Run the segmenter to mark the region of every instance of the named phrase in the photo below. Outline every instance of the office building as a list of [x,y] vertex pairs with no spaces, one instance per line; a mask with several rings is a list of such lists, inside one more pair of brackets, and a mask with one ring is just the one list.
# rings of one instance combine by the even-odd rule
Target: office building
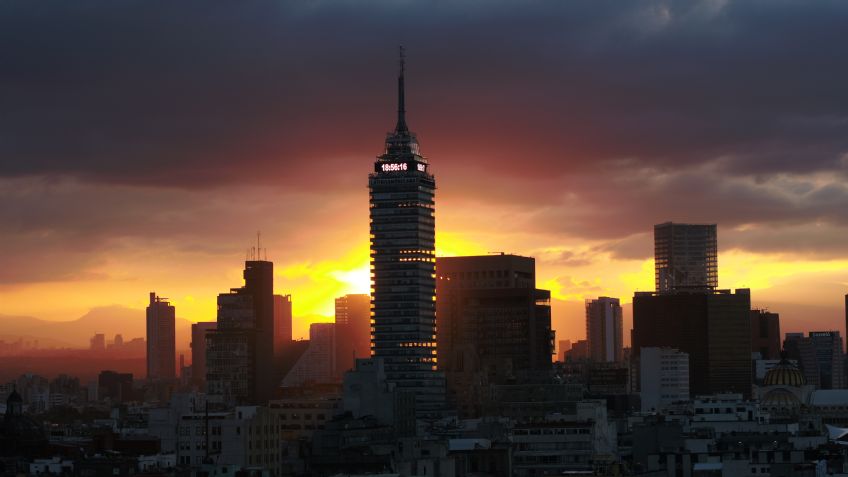
[[460,371],[472,361],[479,363],[480,370],[492,366],[515,371],[542,370],[550,369],[553,344],[551,325],[550,291],[535,289],[535,262],[533,258],[504,254],[479,256],[443,257],[437,258],[437,310],[440,369],[447,371]]
[[550,291],[535,289],[535,262],[533,258],[503,254],[493,255],[457,257],[439,257],[436,262],[437,282],[437,312],[439,352],[439,369],[446,374],[449,396],[456,405],[461,416],[468,417],[477,416],[482,408],[486,385],[506,382],[529,372],[543,372],[550,369],[554,342],[551,328]]
[[717,247],[717,232],[716,225],[679,224],[668,222],[654,226],[655,252],[655,291],[662,293],[680,290],[715,290],[718,285]]
[[752,381],[750,319],[750,290],[738,288],[734,294],[729,290],[718,290],[713,292],[671,293],[636,292],[633,304],[633,360],[639,361],[641,348],[652,347],[667,347],[676,348],[689,355],[690,373],[690,391],[694,394],[710,394],[728,391],[750,395]]
[[751,318],[751,352],[760,353],[762,359],[769,360],[779,360],[781,355],[781,338],[779,320],[779,315],[765,310],[751,310],[750,314]]
[[841,336],[839,331],[814,331],[807,334],[815,351],[816,362],[819,369],[820,381],[820,389],[842,389],[846,387],[845,380],[843,345]]
[[149,296],[149,304],[146,311],[147,361],[147,378],[155,380],[173,380],[176,376],[175,368],[176,364],[175,346],[175,309],[166,299],[159,297],[152,291]]
[[383,358],[388,381],[415,392],[417,411],[421,417],[444,409],[444,377],[437,369],[435,298],[435,181],[426,158],[421,155],[417,138],[407,127],[405,116],[403,57],[401,67],[398,79],[398,116],[395,130],[387,135],[384,153],[379,156],[369,177],[370,203],[370,265],[372,281],[373,356]]
[[309,330],[310,337],[308,347],[286,374],[282,381],[282,387],[296,387],[306,384],[338,382],[335,366],[336,360],[335,354],[336,346],[335,325],[331,323],[311,323]]
[[206,378],[207,392],[210,402],[225,404],[231,406],[256,402],[256,375],[254,371],[256,360],[256,331],[253,326],[254,316],[254,309],[251,295],[233,292],[218,295],[217,327],[206,332],[207,354],[207,373]]
[[208,331],[216,329],[218,322],[200,322],[191,324],[191,344],[190,342],[192,361],[191,365],[192,371],[192,383],[204,390],[205,388],[207,369],[206,363],[207,343],[206,335]]
[[618,362],[622,361],[623,341],[623,327],[622,310],[618,298],[601,297],[593,300],[586,299],[586,333],[589,350],[589,356],[592,361],[599,362]]
[[292,306],[292,299],[291,295],[280,295],[274,294],[273,299],[274,327],[274,354],[277,358],[283,353],[283,349],[292,341],[292,323],[293,319]]
[[245,264],[244,277],[245,285],[218,296],[217,329],[207,331],[207,387],[211,401],[235,405],[267,403],[279,382],[274,356],[274,339],[273,263],[265,260],[247,260]]
[[661,412],[668,406],[676,402],[685,401],[690,399],[689,386],[689,355],[674,348],[664,347],[646,347],[641,349],[640,364],[640,386],[641,408],[642,412]]
[[353,368],[356,359],[370,357],[370,296],[365,294],[350,294],[335,299],[335,314],[336,352],[336,372],[340,375]]

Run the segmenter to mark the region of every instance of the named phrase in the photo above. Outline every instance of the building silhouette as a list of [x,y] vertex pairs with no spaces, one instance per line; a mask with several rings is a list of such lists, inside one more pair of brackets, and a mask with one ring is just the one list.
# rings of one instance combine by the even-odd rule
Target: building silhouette
[[274,389],[279,386],[274,357],[274,338],[273,262],[263,260],[247,260],[245,264],[244,277],[245,285],[218,296],[217,329],[207,331],[207,390],[210,400],[227,404],[264,404],[269,400]]
[[781,338],[779,320],[779,314],[757,309],[758,310],[751,310],[751,351],[761,353],[762,359],[771,360],[779,360],[781,357]]
[[199,322],[191,324],[191,344],[190,342],[192,361],[191,365],[192,369],[192,383],[204,390],[205,387],[207,370],[206,362],[207,344],[207,331],[216,329],[218,322]]
[[274,354],[276,358],[281,355],[284,349],[292,340],[292,321],[293,317],[292,310],[292,299],[291,295],[280,295],[274,294],[273,299],[274,327]]
[[352,370],[357,358],[370,358],[370,296],[365,294],[349,294],[335,299],[336,364],[336,372],[340,375],[347,371]]
[[453,257],[439,257],[436,262],[437,282],[437,312],[439,352],[439,369],[446,374],[449,395],[461,417],[479,416],[486,400],[488,385],[511,383],[524,383],[529,375],[546,373],[551,367],[551,357],[554,351],[551,324],[550,291],[535,288],[535,263],[534,258],[500,254],[496,255]]
[[472,363],[464,363],[464,358],[478,362],[481,368],[491,366],[518,371],[550,369],[553,344],[551,326],[550,291],[535,288],[535,262],[533,258],[505,254],[480,256],[442,257],[437,258],[437,307],[439,354],[439,368],[445,371],[458,371]]
[[633,310],[633,330],[632,359],[639,361],[641,349],[647,347],[672,347],[689,355],[690,376],[690,391],[694,394],[707,394],[733,391],[749,397],[752,383],[750,320],[750,290],[738,288],[735,293],[728,290],[717,290],[713,292],[682,292],[672,293],[638,292],[634,295]]
[[715,290],[718,285],[717,247],[717,229],[715,224],[707,225],[681,224],[669,222],[654,226],[655,258],[655,290],[662,293],[680,290]]
[[592,361],[599,362],[622,362],[623,342],[623,328],[622,309],[618,298],[600,297],[593,300],[586,300],[586,333],[589,350],[589,356]]
[[176,377],[175,368],[176,364],[175,339],[175,309],[166,299],[156,296],[155,292],[151,292],[149,296],[150,300],[146,310],[147,356],[147,378],[157,380],[171,380]]
[[370,245],[372,283],[373,355],[384,360],[387,381],[396,384],[398,388],[414,390],[416,398],[416,412],[423,416],[444,408],[444,377],[437,369],[435,298],[435,181],[426,158],[421,155],[416,135],[409,130],[405,118],[404,81],[404,62],[401,54],[401,66],[398,78],[398,110],[396,127],[386,138],[385,149],[374,164],[374,172],[369,175],[371,240]]

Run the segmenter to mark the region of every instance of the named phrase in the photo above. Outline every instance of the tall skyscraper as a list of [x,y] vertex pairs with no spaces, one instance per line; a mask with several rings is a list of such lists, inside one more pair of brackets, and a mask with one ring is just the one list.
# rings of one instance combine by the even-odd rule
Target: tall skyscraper
[[274,305],[273,304],[274,318],[274,356],[280,356],[285,346],[292,341],[292,299],[291,295],[273,295]]
[[273,391],[279,384],[274,357],[274,339],[273,263],[265,260],[247,260],[245,264],[244,276],[245,286],[218,295],[218,310],[217,329],[207,331],[207,389],[212,399],[229,404],[264,404],[269,400]]
[[735,392],[750,396],[752,383],[750,317],[750,290],[738,288],[734,294],[729,290],[717,290],[713,292],[682,292],[672,293],[638,292],[634,295],[633,310],[633,331],[632,360],[640,360],[640,349],[647,347],[667,347],[676,348],[689,355],[690,376],[690,389],[693,394],[710,394],[722,392]]
[[437,282],[437,311],[439,354],[439,369],[445,372],[449,394],[462,417],[477,417],[482,411],[485,392],[480,389],[488,384],[515,382],[516,378],[550,370],[553,351],[553,333],[551,329],[550,291],[535,288],[535,259],[516,255],[500,254],[479,256],[439,257],[436,262]]
[[370,358],[370,296],[365,294],[349,294],[335,299],[336,364],[336,372],[340,375],[354,368],[356,358]]
[[176,378],[175,368],[176,364],[175,347],[175,308],[165,299],[156,296],[155,292],[150,292],[149,297],[150,301],[146,311],[147,357],[147,379],[167,380]]
[[623,343],[623,328],[622,309],[618,298],[601,297],[594,300],[586,300],[586,333],[589,349],[590,359],[597,362],[618,362],[622,361]]
[[679,224],[668,222],[654,226],[655,252],[655,291],[662,293],[681,290],[715,290],[718,285],[717,250],[717,229],[715,224],[708,225]]
[[190,342],[192,361],[192,383],[204,389],[206,381],[207,368],[206,363],[207,341],[206,337],[207,331],[216,329],[218,322],[200,322],[192,324],[191,329],[191,344]]
[[821,388],[821,373],[818,364],[814,343],[810,337],[806,337],[801,333],[786,333],[783,348],[787,358],[791,360],[795,360],[805,379],[806,383],[817,388]]
[[404,78],[404,61],[402,52],[398,80],[398,107],[396,128],[386,138],[384,153],[379,156],[369,177],[371,242],[370,246],[372,283],[373,355],[384,359],[387,381],[403,389],[415,390],[416,411],[420,417],[444,408],[444,377],[437,369],[435,298],[435,178],[430,172],[428,160],[421,155],[416,135],[408,130],[405,117]]
[[761,354],[762,359],[771,360],[779,360],[781,356],[781,338],[779,320],[779,314],[758,309],[756,310],[751,310],[751,332],[752,352],[757,352]]

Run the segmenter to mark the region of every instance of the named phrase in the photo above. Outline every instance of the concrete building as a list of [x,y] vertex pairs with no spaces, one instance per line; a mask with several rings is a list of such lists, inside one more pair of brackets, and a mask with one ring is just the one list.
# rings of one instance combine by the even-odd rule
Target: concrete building
[[429,169],[429,162],[420,152],[416,136],[408,129],[405,118],[403,59],[398,79],[398,115],[396,127],[386,138],[384,153],[379,156],[369,177],[370,215],[373,338],[372,343],[373,356],[384,359],[387,379],[402,388],[413,390],[416,397],[418,411],[422,416],[440,414],[445,407],[445,376],[437,370],[436,322],[435,235],[435,180]]
[[572,414],[554,414],[543,419],[516,423],[509,435],[513,448],[513,475],[517,477],[545,475],[562,475],[574,473],[585,472],[589,475],[615,460],[617,451],[617,435],[614,426],[608,421],[605,401],[581,401],[576,404],[576,411]]
[[655,290],[661,293],[688,290],[715,290],[718,285],[717,247],[717,228],[715,224],[708,225],[680,224],[668,222],[654,226],[655,256]]
[[355,360],[370,357],[370,296],[365,294],[349,294],[335,299],[336,361],[336,371],[340,376],[347,371],[353,369]]
[[175,308],[165,299],[159,297],[152,291],[149,296],[150,300],[146,310],[147,361],[147,378],[155,380],[173,380],[176,376],[175,330]]
[[779,320],[779,314],[757,309],[758,310],[751,310],[751,351],[760,353],[762,359],[771,360],[779,360],[781,355],[781,338]]
[[357,419],[372,416],[378,424],[392,427],[397,436],[409,436],[415,434],[415,406],[414,397],[409,390],[400,388],[387,380],[383,360],[379,358],[357,359],[354,370],[345,373],[344,378],[342,398],[342,411]]
[[654,411],[661,412],[674,402],[688,401],[690,397],[689,355],[674,348],[662,347],[645,347],[641,349],[640,366],[640,384],[641,410],[645,412]]
[[191,365],[192,369],[192,383],[201,389],[205,389],[207,370],[206,362],[207,346],[207,341],[206,337],[209,330],[214,330],[217,326],[217,322],[200,322],[191,324],[191,344],[190,342],[192,361]]
[[632,359],[638,361],[640,357],[640,350],[646,347],[672,347],[688,354],[690,369],[690,392],[694,394],[711,394],[731,391],[750,396],[752,380],[750,321],[750,292],[746,289],[737,289],[734,294],[729,290],[720,290],[709,292],[681,292],[671,293],[637,292],[634,297],[633,308],[634,319]]
[[311,323],[310,328],[310,337],[308,347],[285,376],[282,381],[282,387],[295,387],[310,383],[329,383],[338,381],[335,371],[335,365],[336,359],[335,354],[336,346],[335,325],[331,323]]
[[623,327],[622,310],[618,298],[601,297],[596,299],[587,299],[585,304],[586,310],[586,333],[589,350],[589,357],[592,361],[601,362],[618,362],[622,361],[623,341]]
[[265,469],[269,470],[271,475],[280,475],[281,449],[279,423],[274,412],[267,407],[251,406],[239,406],[230,412],[202,413],[187,413],[179,416],[177,439],[177,461],[178,465],[198,467],[204,464],[223,465],[231,465],[243,470],[252,469],[256,470]]

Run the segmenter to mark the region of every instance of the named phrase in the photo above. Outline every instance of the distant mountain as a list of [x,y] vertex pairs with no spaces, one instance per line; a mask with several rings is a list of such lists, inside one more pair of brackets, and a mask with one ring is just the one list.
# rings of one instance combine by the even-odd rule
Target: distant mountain
[[[89,346],[89,340],[96,333],[105,333],[107,342],[112,341],[116,334],[121,334],[125,341],[146,336],[145,311],[119,306],[96,307],[76,320],[66,321],[54,321],[44,320],[33,317],[0,315],[0,329],[5,340],[9,341],[17,337],[23,337],[27,340],[37,339],[42,347],[53,346],[52,342],[63,343],[68,346],[85,348]],[[190,332],[191,322],[178,317],[175,326],[177,350],[186,349],[190,341]]]

